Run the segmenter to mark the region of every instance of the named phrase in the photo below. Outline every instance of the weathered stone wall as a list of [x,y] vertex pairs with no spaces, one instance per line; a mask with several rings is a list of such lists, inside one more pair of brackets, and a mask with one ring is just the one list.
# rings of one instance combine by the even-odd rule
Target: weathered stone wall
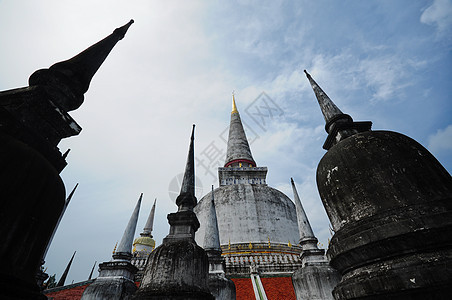
[[334,291],[336,299],[379,299],[384,296],[388,299],[440,299],[451,292],[452,273],[450,267],[452,261],[452,177],[428,151],[414,140],[395,132],[371,131],[350,136],[331,148],[322,159],[317,169],[317,183],[322,200],[335,231],[328,251],[332,266],[342,273],[342,281]]

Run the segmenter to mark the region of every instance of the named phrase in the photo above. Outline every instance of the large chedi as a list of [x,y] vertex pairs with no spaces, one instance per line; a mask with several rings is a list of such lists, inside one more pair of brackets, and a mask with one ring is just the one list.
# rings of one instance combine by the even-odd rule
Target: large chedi
[[[257,167],[252,155],[235,102],[233,97],[233,108],[231,118],[226,159],[224,167],[219,168],[219,187],[213,191],[218,224],[221,249],[226,262],[226,274],[231,277],[250,275],[250,267],[261,274],[284,274],[289,275],[300,266],[299,255],[302,247],[296,246],[300,235],[297,226],[297,217],[294,203],[283,193],[266,185],[267,167]],[[204,239],[212,194],[212,192],[204,196],[194,209],[201,225],[196,235],[196,241],[202,245]]]
[[452,246],[452,177],[432,155],[420,144],[404,135],[390,131],[370,131],[371,122],[354,122],[351,117],[341,112],[307,72],[306,73],[320,105],[326,122],[327,140],[324,145],[327,152],[320,161],[317,170],[317,183],[319,192],[335,233],[331,241],[327,254],[331,259],[331,265],[342,274],[342,279],[333,291],[336,300],[355,299],[450,299],[452,288]]

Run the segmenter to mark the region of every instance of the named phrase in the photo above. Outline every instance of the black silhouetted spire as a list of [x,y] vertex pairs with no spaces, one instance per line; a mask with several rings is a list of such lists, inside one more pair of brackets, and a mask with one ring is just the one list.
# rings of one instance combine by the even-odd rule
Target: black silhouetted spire
[[61,100],[57,104],[65,111],[69,111],[77,109],[83,103],[84,93],[88,90],[90,82],[95,74],[118,41],[124,37],[129,27],[134,21],[132,20],[125,25],[114,30],[114,32],[102,40],[72,58],[68,60],[57,63],[53,65],[48,69],[42,69],[35,72],[30,76],[29,81],[30,86],[38,85],[50,87],[47,89],[51,94],[58,95],[64,94],[67,97],[54,97]]
[[66,279],[70,268],[76,253],[76,251],[75,251],[68,264],[63,274],[58,282],[56,286],[58,287],[63,286],[64,286],[65,282]]
[[[194,136],[195,124],[193,124],[192,132],[187,161],[184,175],[180,192],[180,194],[176,200],[176,204],[179,206],[179,210],[191,210],[196,205],[197,201],[195,197],[195,176],[194,153]],[[188,201],[182,201],[183,198],[187,200],[191,197],[191,200],[187,202]]]
[[96,266],[97,261],[95,261],[95,262],[90,273],[88,280],[91,280],[95,266]]
[[307,77],[315,94],[319,104],[326,123],[325,129],[328,134],[328,137],[323,146],[324,149],[329,150],[333,145],[346,138],[357,133],[370,130],[372,123],[368,121],[362,122],[354,122],[351,116],[342,112],[314,80],[306,70],[304,70]]

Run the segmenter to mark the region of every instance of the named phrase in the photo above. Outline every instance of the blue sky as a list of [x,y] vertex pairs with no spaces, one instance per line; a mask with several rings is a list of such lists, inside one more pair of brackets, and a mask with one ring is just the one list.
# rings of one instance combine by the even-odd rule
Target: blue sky
[[[315,168],[325,151],[321,148],[326,137],[323,118],[302,69],[307,69],[335,103],[357,121],[373,121],[373,130],[393,130],[410,136],[429,149],[450,173],[452,169],[452,113],[451,94],[452,2],[448,0],[419,1],[260,1],[56,1],[0,1],[0,69],[0,90],[26,86],[28,78],[34,71],[71,57],[98,41],[133,18],[135,22],[123,40],[118,43],[94,78],[81,108],[70,114],[83,129],[80,135],[61,141],[61,151],[71,148],[67,167],[61,174],[69,192],[76,183],[80,185],[64,217],[47,256],[48,273],[60,276],[75,249],[77,253],[67,282],[86,280],[94,262],[108,261],[115,244],[120,238],[140,193],[145,193],[136,235],[142,230],[155,197],[157,201],[154,235],[159,245],[168,232],[167,214],[176,210],[171,191],[177,190],[176,176],[183,173],[192,123],[196,124],[196,157],[209,165],[205,168],[197,162],[198,198],[209,191],[211,183],[217,187],[216,168],[221,156],[209,162],[206,155],[209,149],[225,150],[224,133],[229,123],[232,90],[235,90],[238,108],[245,123],[254,158],[259,166],[268,166],[268,184],[285,192],[291,199],[290,176],[294,179],[314,231],[325,246],[329,236],[328,221],[315,186]],[[274,110],[261,108],[266,100]],[[260,97],[263,91],[271,100]],[[258,108],[264,116],[257,116]]]

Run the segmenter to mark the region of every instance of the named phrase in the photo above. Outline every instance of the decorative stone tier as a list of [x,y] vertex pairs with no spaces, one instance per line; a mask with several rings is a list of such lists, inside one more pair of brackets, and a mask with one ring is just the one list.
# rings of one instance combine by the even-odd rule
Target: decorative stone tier
[[220,186],[226,185],[241,184],[261,184],[266,185],[267,167],[226,167],[222,168],[218,168],[219,178],[219,182]]
[[250,267],[255,266],[259,269],[259,274],[272,275],[276,274],[283,275],[290,275],[296,270],[302,266],[300,255],[302,248],[298,246],[270,243],[242,243],[244,244],[222,245],[222,255],[225,259],[227,276],[245,276],[250,274]]
[[144,274],[144,272],[149,255],[148,254],[145,256],[137,256],[132,258],[131,263],[133,265],[138,269],[137,273],[135,275],[135,281],[141,281]]

